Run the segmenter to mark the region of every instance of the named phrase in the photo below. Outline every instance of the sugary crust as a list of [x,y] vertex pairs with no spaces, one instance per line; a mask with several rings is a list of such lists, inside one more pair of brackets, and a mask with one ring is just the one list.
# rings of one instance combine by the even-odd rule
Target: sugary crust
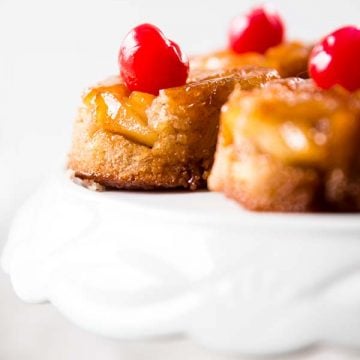
[[212,165],[218,130],[219,115],[221,107],[225,102],[236,84],[245,89],[251,89],[279,76],[275,72],[267,69],[246,68],[246,69],[227,71],[220,74],[213,74],[189,83],[183,87],[163,90],[147,111],[149,126],[157,132],[158,137],[153,147],[144,146],[129,139],[119,134],[112,133],[99,128],[94,129],[94,112],[84,105],[80,110],[74,126],[72,147],[70,152],[68,166],[78,178],[94,181],[106,187],[125,189],[140,189],[144,190],[176,188],[182,188],[194,190],[205,186],[209,171]]
[[[261,89],[247,92],[235,90],[222,114],[219,139],[213,168],[207,184],[211,190],[223,192],[229,197],[237,201],[248,209],[260,211],[303,212],[312,211],[360,211],[360,145],[358,141],[360,134],[360,106],[358,94],[351,95],[340,89],[329,91],[318,90],[311,81],[302,81],[297,79],[271,81]],[[291,121],[308,137],[309,145],[312,137],[320,143],[311,145],[308,150],[290,149],[280,146],[281,132]],[[244,126],[244,118],[254,129]],[[322,123],[325,128],[318,128],[318,134],[313,132]],[[267,137],[263,137],[263,129],[267,131]]]

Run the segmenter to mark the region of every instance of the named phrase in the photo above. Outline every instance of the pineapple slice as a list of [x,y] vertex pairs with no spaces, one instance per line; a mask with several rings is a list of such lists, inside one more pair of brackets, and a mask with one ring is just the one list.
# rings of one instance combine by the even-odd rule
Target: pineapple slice
[[247,66],[258,66],[262,67],[267,66],[266,59],[264,55],[257,53],[253,53],[251,52],[239,55],[234,52],[230,50],[222,50],[210,54],[194,56],[191,60],[191,68],[193,72],[208,70],[221,70],[237,68]]
[[295,76],[306,78],[308,77],[307,68],[308,60],[312,47],[302,43],[293,41],[288,42],[269,48],[265,54],[261,54],[252,52],[238,54],[230,50],[223,50],[204,55],[194,56],[191,60],[191,76],[195,78],[199,71],[204,71],[232,69],[247,66],[257,66],[273,68],[277,70],[281,77],[285,78]]
[[308,61],[312,48],[313,47],[299,42],[294,41],[292,42],[286,42],[277,46],[270,48],[265,54],[267,66],[277,69],[281,77],[285,78],[293,76],[304,78],[308,78],[308,73],[307,69],[308,65]]
[[150,107],[155,96],[146,93],[136,92],[129,93],[128,89],[121,83],[100,86],[92,89],[85,95],[84,100],[85,106],[90,107],[95,113],[95,126],[115,134],[119,134],[129,139],[145,146],[152,147],[157,139],[157,133],[149,126],[146,111]]
[[356,113],[347,109],[346,94],[320,92],[309,82],[300,82],[296,80],[284,80],[267,84],[263,90],[255,90],[251,93],[238,90],[232,95],[229,102],[223,109],[222,124],[223,142],[225,146],[234,142],[248,140],[261,152],[272,155],[287,165],[309,166],[315,166],[323,169],[332,166],[343,164],[351,152],[349,148],[353,145],[352,134],[356,134],[357,124]]

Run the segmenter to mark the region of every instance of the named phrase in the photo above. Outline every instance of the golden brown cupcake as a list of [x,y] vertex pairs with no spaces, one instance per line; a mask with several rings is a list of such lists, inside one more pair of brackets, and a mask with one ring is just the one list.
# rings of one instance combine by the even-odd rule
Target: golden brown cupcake
[[68,166],[77,178],[82,179],[88,184],[92,182],[108,187],[123,189],[151,189],[184,188],[193,190],[205,186],[209,171],[212,166],[218,131],[220,109],[236,85],[240,88],[248,90],[261,85],[272,79],[278,78],[276,71],[260,68],[246,68],[224,71],[216,74],[200,76],[183,86],[161,90],[158,96],[136,91],[130,92],[118,76],[91,89],[85,95],[75,123],[72,146],[69,156]]
[[295,77],[308,78],[307,66],[308,60],[312,47],[299,42],[294,41],[285,43],[269,48],[264,54],[256,53],[248,53],[238,54],[230,50],[224,50],[204,55],[194,56],[191,60],[191,68],[193,72],[204,70],[215,70],[219,71],[223,69],[231,69],[246,66],[260,66],[273,68],[277,70],[281,77]]
[[248,209],[262,211],[304,212],[309,211],[360,211],[360,205],[360,109],[360,98],[358,94],[351,94],[342,89],[324,90],[317,88],[311,80],[293,79],[269,81],[263,88],[246,91],[236,88],[222,111],[219,140],[215,157],[215,162],[209,178],[209,186],[211,190],[223,192],[229,197],[234,199]]

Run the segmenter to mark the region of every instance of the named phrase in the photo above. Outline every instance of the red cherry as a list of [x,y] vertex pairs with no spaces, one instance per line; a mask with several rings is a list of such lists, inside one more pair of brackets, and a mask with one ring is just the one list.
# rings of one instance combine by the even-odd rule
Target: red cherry
[[254,52],[263,53],[268,49],[281,43],[284,38],[284,25],[280,16],[273,10],[268,7],[258,7],[245,14],[234,18],[230,26],[229,35],[229,44],[231,49],[237,53]]
[[324,38],[319,44],[314,47],[309,60],[309,73],[319,87],[326,89],[333,87],[335,85],[340,85],[351,92],[360,88],[360,28],[353,26],[346,26],[335,31]]
[[119,63],[121,75],[129,90],[134,91],[139,91],[148,93],[158,95],[159,90],[184,85],[187,79],[189,71],[189,62],[187,58],[181,51],[178,45],[164,36],[160,29],[150,24],[142,24],[131,30],[124,39],[119,52]]

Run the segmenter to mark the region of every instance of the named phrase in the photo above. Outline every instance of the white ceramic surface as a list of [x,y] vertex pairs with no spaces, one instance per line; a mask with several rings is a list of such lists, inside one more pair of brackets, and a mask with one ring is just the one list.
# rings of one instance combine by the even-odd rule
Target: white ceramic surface
[[10,238],[2,258],[3,267],[10,276],[16,292],[24,300],[30,302],[50,301],[71,320],[82,327],[105,336],[129,339],[181,333],[190,336],[207,347],[236,353],[269,354],[295,350],[316,343],[321,342],[360,348],[360,215],[305,215],[257,214],[244,211],[234,203],[218,194],[204,192],[186,193],[93,192],[74,184],[63,174],[42,186],[22,208],[13,222]]

